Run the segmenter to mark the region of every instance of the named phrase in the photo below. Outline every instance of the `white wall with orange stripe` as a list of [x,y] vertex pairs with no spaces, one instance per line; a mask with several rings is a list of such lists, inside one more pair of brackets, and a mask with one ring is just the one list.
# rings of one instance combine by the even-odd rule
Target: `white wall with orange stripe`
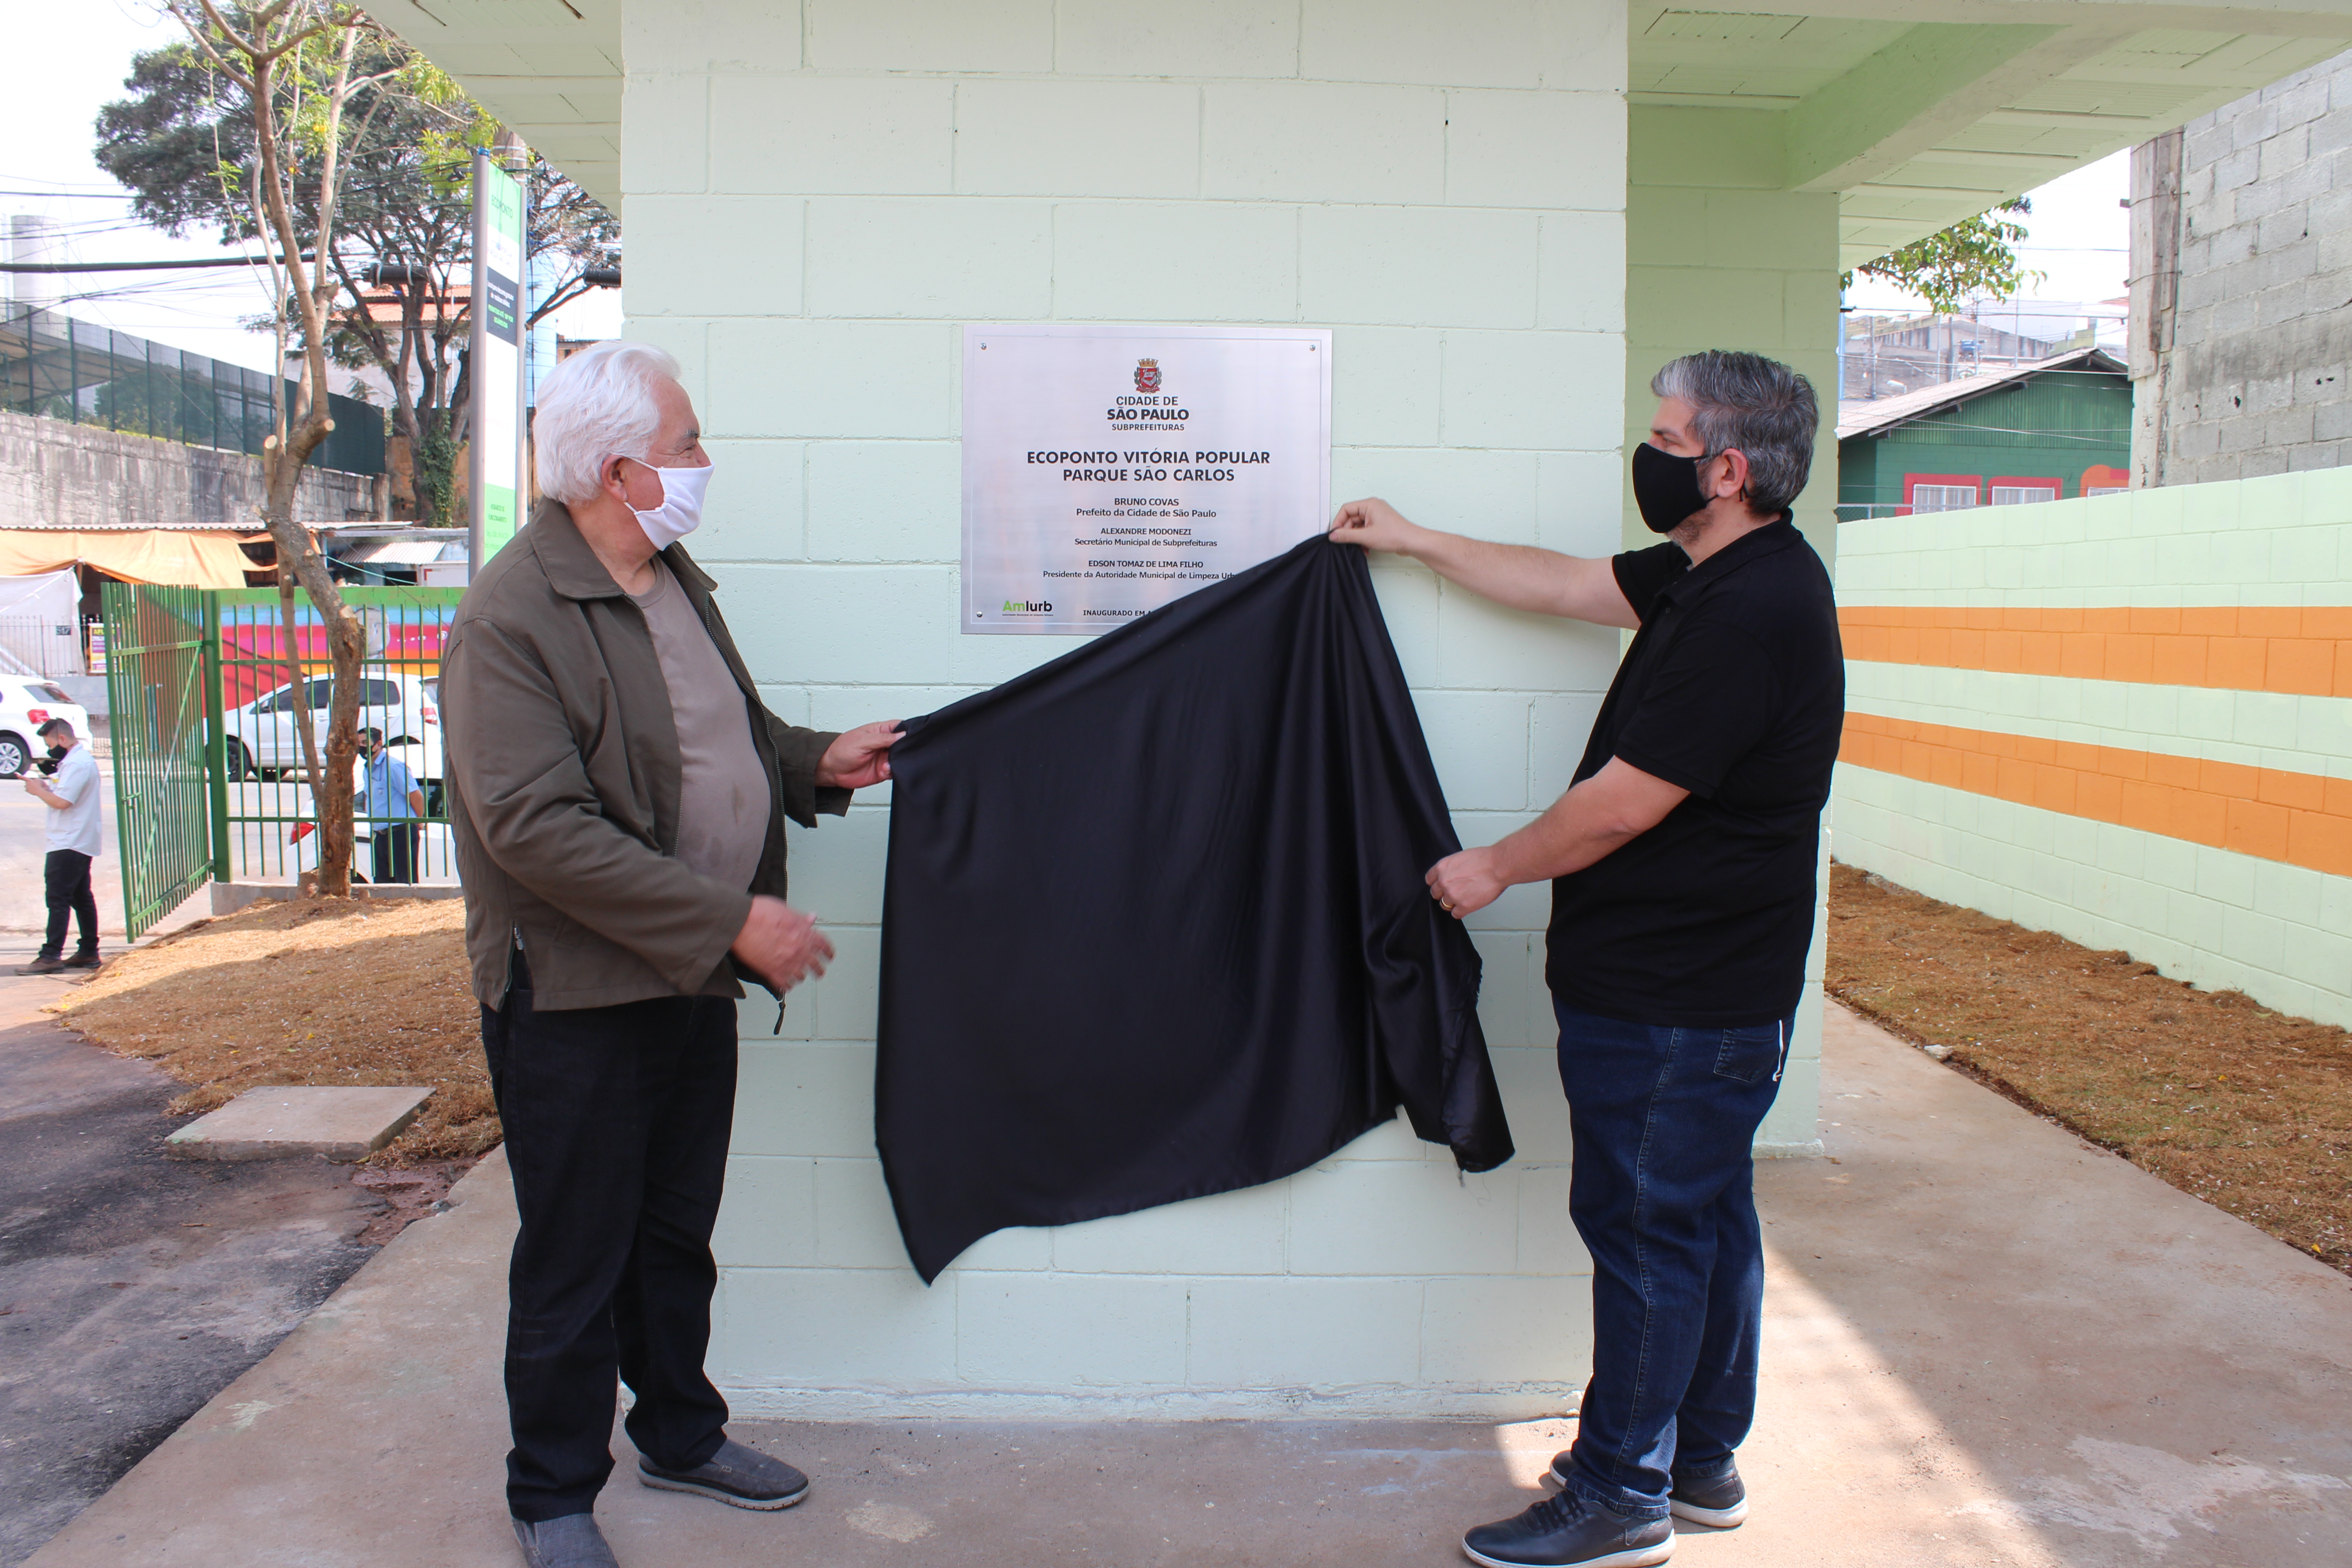
[[2119,948],[2200,986],[2241,989],[2267,1006],[2352,1026],[2352,468],[2047,503],[1846,523],[1840,529],[1837,577],[1849,669],[1848,718],[1833,810],[1838,857],[1910,888],[2100,948]]

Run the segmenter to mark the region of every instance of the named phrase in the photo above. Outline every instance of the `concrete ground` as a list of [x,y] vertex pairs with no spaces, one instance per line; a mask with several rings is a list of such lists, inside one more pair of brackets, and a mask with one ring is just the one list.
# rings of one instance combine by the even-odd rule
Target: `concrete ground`
[[[2076,1140],[1833,1008],[1826,1051],[1825,1159],[1768,1163],[1759,1175],[1771,1251],[1763,1414],[1743,1457],[1756,1512],[1740,1531],[1685,1534],[1678,1560],[1742,1568],[2352,1564],[2352,1281]],[[1573,1422],[1430,1422],[1149,1424],[738,1423],[737,1434],[811,1470],[812,1500],[781,1516],[747,1513],[617,1480],[598,1509],[625,1564],[1023,1565],[1436,1564],[1456,1562],[1460,1529],[1523,1507]],[[409,1227],[271,1355],[224,1392],[31,1561],[38,1568],[231,1563],[309,1568],[509,1568],[517,1560],[499,1499],[501,1270],[513,1217],[503,1166],[495,1155],[457,1188],[451,1211]]]
[[59,978],[15,976],[37,938],[0,936],[0,1565],[21,1561],[280,1340],[373,1251],[355,1239],[385,1205],[351,1181],[349,1169],[300,1160],[242,1165],[199,1164],[165,1159],[162,1139],[189,1119],[166,1116],[164,1107],[184,1087],[150,1066],[100,1051],[37,1013],[69,986]]

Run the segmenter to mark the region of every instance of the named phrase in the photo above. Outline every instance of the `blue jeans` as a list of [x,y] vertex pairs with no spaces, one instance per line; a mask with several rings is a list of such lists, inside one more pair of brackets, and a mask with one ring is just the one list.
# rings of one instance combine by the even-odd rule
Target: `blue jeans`
[[1570,1215],[1593,1260],[1594,1373],[1583,1394],[1570,1463],[1570,1489],[1625,1516],[1665,1517],[1673,1474],[1718,1474],[1748,1431],[1754,1415],[1762,1282],[1760,1232],[1752,1197],[1751,1142],[1777,1093],[1792,1019],[1738,1028],[1684,1028],[1631,1024],[1579,1011],[1556,1002],[1560,1075],[1570,1110],[1573,1142]]

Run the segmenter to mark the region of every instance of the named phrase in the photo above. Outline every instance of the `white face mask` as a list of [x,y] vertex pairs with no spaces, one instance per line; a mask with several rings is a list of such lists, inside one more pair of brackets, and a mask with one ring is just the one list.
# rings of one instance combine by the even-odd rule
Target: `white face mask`
[[663,502],[656,510],[632,510],[656,550],[665,549],[696,530],[701,520],[702,500],[713,470],[710,466],[688,468],[659,468],[646,463],[661,482],[664,493]]

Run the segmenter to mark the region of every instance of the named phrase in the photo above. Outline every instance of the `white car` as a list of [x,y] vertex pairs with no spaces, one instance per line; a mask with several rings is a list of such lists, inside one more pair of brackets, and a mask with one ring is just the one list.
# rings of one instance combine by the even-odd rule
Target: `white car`
[[[402,761],[430,798],[436,797],[444,764],[436,678],[378,671],[362,676],[357,727],[382,729],[388,751]],[[227,776],[231,782],[304,766],[294,686],[290,683],[224,714]],[[303,695],[322,759],[325,752],[331,680],[324,675],[307,678]]]
[[87,710],[69,698],[63,689],[41,678],[0,675],[0,777],[20,774],[34,759],[46,757],[47,747],[37,739],[38,727],[54,718],[63,718],[73,724],[76,734],[87,742],[92,733]]

